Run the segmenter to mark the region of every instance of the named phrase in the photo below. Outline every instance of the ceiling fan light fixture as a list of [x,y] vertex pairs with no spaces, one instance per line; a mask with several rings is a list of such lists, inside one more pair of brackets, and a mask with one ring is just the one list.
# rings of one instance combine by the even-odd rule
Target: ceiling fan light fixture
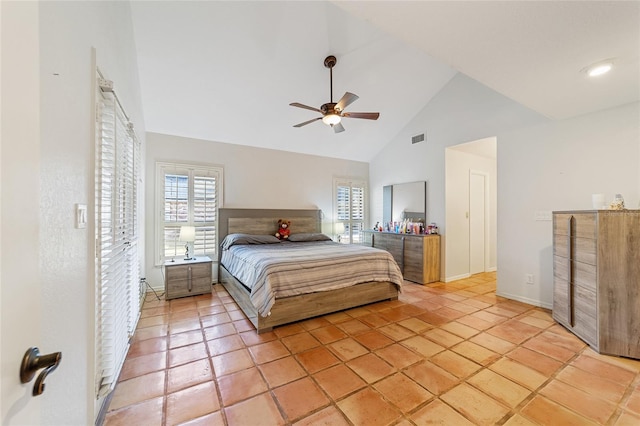
[[332,126],[341,122],[341,118],[339,115],[335,114],[326,114],[322,119],[323,122],[328,125]]

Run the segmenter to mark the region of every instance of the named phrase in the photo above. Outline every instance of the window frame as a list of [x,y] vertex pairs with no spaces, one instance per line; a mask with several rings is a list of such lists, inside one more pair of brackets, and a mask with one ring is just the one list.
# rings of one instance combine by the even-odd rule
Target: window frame
[[[363,241],[361,232],[364,231],[368,215],[368,184],[366,179],[362,178],[355,178],[335,177],[333,184],[333,223],[343,223],[345,226],[345,233],[339,235],[338,241],[345,244],[361,243]],[[362,188],[362,219],[353,219],[353,206],[352,204],[353,197],[349,197],[349,219],[340,219],[339,214],[338,187],[348,186],[351,196],[354,188]],[[359,241],[354,241],[354,225],[360,225],[360,236]]]
[[[213,226],[215,235],[213,246],[215,251],[196,254],[209,256],[215,262],[217,258],[219,246],[218,233],[219,225],[218,221],[219,217],[218,210],[223,207],[224,167],[216,165],[199,163],[181,163],[158,161],[156,167],[155,215],[156,219],[155,227],[154,262],[155,266],[161,266],[167,261],[183,255],[178,248],[174,256],[166,256],[165,249],[165,228],[170,222],[165,221],[165,175],[170,174],[182,174],[188,176],[187,191],[187,221],[175,222],[179,232],[179,226],[196,226],[196,228],[204,226]],[[202,223],[194,221],[194,181],[194,177],[212,177],[216,179],[215,188],[216,211],[214,221]]]

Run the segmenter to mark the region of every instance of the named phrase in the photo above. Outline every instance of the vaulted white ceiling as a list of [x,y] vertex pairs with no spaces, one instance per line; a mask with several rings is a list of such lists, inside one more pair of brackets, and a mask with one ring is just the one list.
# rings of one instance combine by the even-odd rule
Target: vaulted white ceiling
[[[582,1],[560,2],[469,2],[327,1],[249,2],[193,1],[131,1],[146,129],[153,132],[341,158],[368,161],[406,125],[457,72],[461,72],[500,93],[551,119],[567,118],[640,100],[640,2],[602,2]],[[320,121],[295,129],[293,125],[319,116],[317,112],[288,106],[292,101],[316,107],[330,101],[329,70],[322,65],[327,55],[335,55],[338,63],[333,70],[333,102],[337,101],[346,90],[361,97],[346,109],[350,112],[381,112],[378,121],[344,118],[345,132],[336,134]],[[588,79],[582,69],[588,65],[612,57],[616,66],[610,74],[596,79]]]

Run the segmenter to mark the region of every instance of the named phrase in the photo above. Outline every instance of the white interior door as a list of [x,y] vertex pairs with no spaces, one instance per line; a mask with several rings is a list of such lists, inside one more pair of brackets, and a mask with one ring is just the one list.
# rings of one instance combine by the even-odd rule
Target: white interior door
[[[39,174],[39,74],[38,51],[38,2],[1,2],[0,11],[2,50],[0,120],[1,125],[0,190],[0,285],[2,289],[0,304],[0,357],[1,361],[0,378],[1,387],[0,402],[1,415],[0,425],[23,425],[42,424],[41,409],[42,397],[32,397],[33,381],[26,385],[20,383],[19,370],[23,356],[30,346],[40,346],[42,317],[41,281],[39,263],[39,215],[40,209]],[[21,40],[12,43],[7,40]]]
[[470,275],[486,271],[485,270],[486,214],[486,207],[485,202],[486,196],[486,192],[485,188],[487,176],[483,173],[470,171],[469,198],[469,237]]

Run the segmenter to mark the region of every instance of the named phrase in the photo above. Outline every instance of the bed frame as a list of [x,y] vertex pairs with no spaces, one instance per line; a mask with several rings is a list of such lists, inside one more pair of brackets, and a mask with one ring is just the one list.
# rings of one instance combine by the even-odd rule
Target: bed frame
[[[276,326],[384,300],[396,300],[398,296],[398,287],[390,282],[368,282],[351,287],[276,299],[269,316],[261,317],[249,299],[249,290],[220,264],[221,253],[218,257],[219,271],[218,279],[253,324],[259,334],[270,331]],[[290,220],[292,233],[311,232],[321,232],[321,210],[241,209],[229,209],[221,208],[219,212],[219,243],[230,233],[243,233],[261,235],[276,234],[278,218]]]

